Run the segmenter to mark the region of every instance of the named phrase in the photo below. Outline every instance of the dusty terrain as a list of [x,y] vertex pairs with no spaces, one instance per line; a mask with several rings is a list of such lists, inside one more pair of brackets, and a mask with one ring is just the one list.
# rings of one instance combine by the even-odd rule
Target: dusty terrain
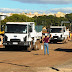
[[21,49],[19,50],[12,50],[8,51],[4,49],[6,48],[0,48],[0,72],[54,72],[58,71],[63,72],[72,72],[72,42],[68,41],[70,42],[68,42],[64,44],[59,43],[57,44],[49,44],[49,53],[51,54],[47,55],[44,55],[44,50],[40,50],[34,51],[34,50],[31,52],[27,52]]

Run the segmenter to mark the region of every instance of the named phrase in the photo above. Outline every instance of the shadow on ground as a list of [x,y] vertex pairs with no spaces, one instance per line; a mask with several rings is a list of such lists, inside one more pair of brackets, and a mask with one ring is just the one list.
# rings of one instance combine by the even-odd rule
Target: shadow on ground
[[53,51],[61,51],[68,52],[72,52],[72,49],[66,49],[58,48]]
[[16,46],[8,48],[3,47],[5,48],[0,48],[0,51],[20,51],[27,52],[27,49],[25,47],[21,47],[20,45],[20,47]]
[[[65,44],[61,42],[56,42],[58,43],[48,43],[51,44]],[[66,41],[65,45],[67,43]]]

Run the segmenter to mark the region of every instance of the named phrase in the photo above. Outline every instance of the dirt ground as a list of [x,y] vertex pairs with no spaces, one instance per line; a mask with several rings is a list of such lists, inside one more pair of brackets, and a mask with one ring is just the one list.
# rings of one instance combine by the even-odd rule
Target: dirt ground
[[32,50],[31,52],[27,52],[21,49],[19,50],[12,50],[8,51],[4,49],[6,48],[0,48],[0,72],[58,72],[56,71],[63,72],[72,72],[72,42],[70,41],[64,44],[59,43],[57,44],[49,44],[49,55],[44,55],[44,50],[38,50],[36,51]]

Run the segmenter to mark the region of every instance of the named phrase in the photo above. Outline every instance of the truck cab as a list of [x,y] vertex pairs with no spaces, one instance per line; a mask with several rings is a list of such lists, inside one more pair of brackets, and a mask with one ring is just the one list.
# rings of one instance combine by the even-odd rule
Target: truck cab
[[63,42],[61,41],[66,40],[69,34],[69,31],[65,29],[67,28],[64,26],[50,26],[50,33],[52,36],[52,38],[50,38],[50,42],[57,42],[55,43],[59,42]]
[[[5,28],[5,33],[4,37],[5,39],[3,45],[6,47],[4,48],[8,48],[10,46],[14,46],[15,45],[20,46],[24,46],[28,48],[26,49],[30,51],[32,48],[33,47],[31,42],[33,42],[31,41],[36,42],[37,38],[35,36],[36,33],[34,27],[35,29],[35,23],[33,22],[7,22]],[[33,40],[32,38],[34,37],[34,41]],[[34,33],[35,33],[35,34],[34,35]]]

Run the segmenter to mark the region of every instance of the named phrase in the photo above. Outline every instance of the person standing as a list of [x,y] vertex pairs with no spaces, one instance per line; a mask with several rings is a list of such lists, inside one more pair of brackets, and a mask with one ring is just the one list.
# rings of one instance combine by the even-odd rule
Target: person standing
[[48,43],[49,39],[51,36],[50,34],[50,37],[49,37],[47,33],[46,32],[45,37],[43,40],[44,46],[44,55],[46,55],[46,50],[47,48],[47,53],[49,56],[49,44]]

